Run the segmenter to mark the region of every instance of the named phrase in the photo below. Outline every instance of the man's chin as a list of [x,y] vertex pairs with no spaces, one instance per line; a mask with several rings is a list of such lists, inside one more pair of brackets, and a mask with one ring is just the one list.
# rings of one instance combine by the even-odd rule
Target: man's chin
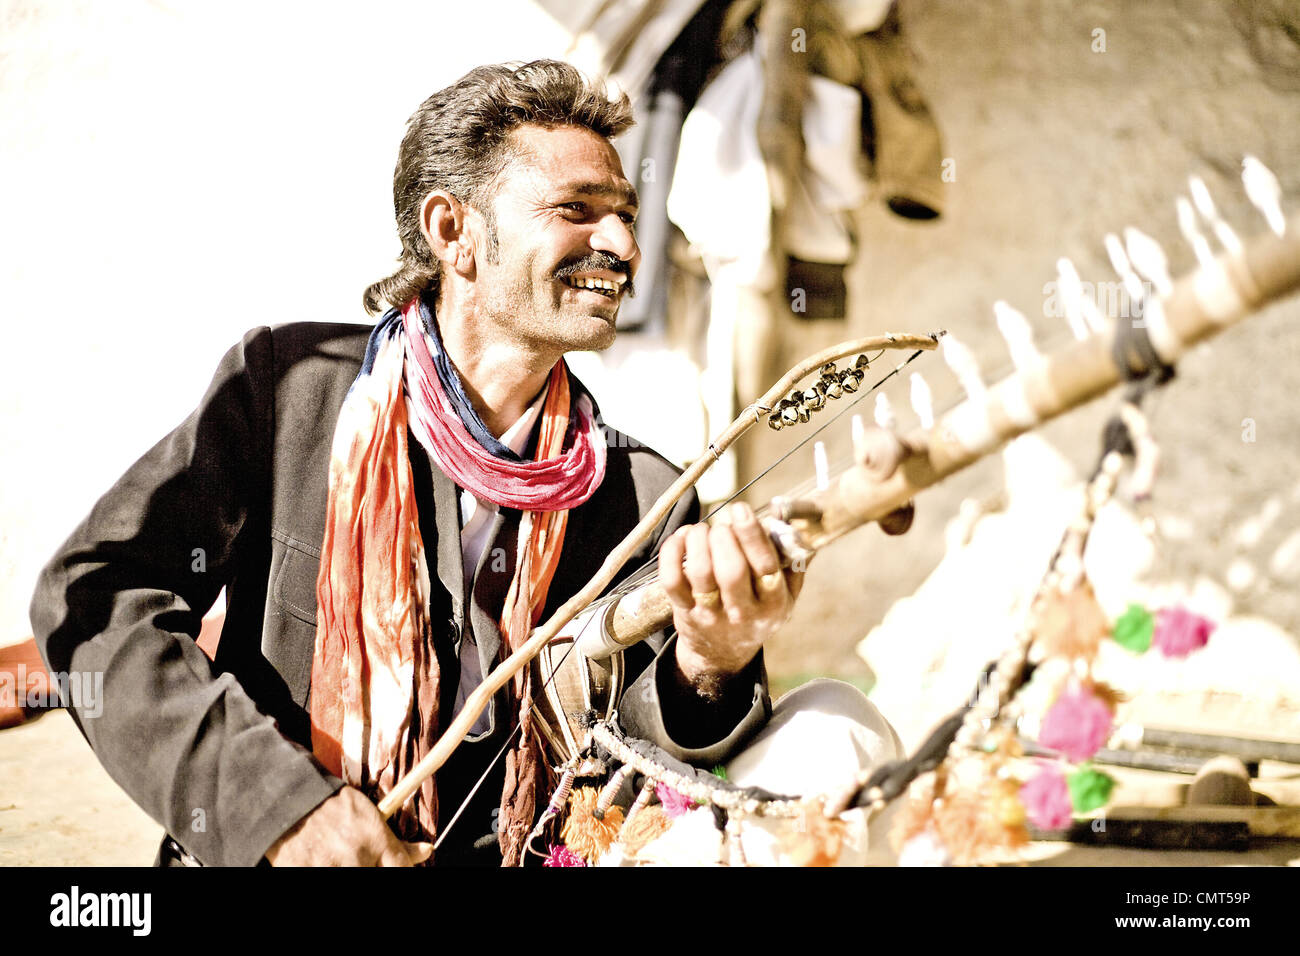
[[616,323],[618,310],[616,305],[611,311],[602,310],[586,312],[579,315],[573,315],[568,325],[572,333],[570,340],[575,343],[565,351],[601,351],[610,347],[613,343],[617,335]]
[[603,351],[611,347],[616,338],[617,332],[614,318],[606,320],[603,328],[596,331],[586,339],[585,344],[573,347],[570,351]]

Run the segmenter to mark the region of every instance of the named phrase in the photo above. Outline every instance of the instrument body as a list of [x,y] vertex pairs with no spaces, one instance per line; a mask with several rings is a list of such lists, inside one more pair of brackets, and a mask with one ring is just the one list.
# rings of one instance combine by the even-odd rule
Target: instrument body
[[622,654],[613,654],[595,658],[583,653],[574,653],[575,633],[600,629],[586,626],[592,614],[575,619],[576,628],[571,628],[544,647],[536,658],[538,686],[544,690],[534,702],[536,725],[558,763],[566,763],[580,750],[586,736],[588,719],[610,720],[626,686],[626,672]]

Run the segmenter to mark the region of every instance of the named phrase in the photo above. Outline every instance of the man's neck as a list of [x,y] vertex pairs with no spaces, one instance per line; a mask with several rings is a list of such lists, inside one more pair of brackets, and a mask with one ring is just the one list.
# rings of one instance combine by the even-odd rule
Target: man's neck
[[492,327],[473,321],[464,310],[445,302],[439,304],[437,315],[439,331],[446,354],[459,375],[467,395],[484,424],[493,435],[499,437],[520,418],[545,385],[558,356],[538,354],[519,343],[494,338]]

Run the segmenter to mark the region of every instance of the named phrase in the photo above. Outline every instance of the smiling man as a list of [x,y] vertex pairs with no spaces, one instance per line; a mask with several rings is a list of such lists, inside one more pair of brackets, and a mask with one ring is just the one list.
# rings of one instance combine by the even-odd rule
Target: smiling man
[[[365,290],[365,306],[382,317],[372,331],[350,325],[300,324],[255,329],[227,354],[199,408],[120,479],[44,570],[31,611],[37,638],[52,670],[104,672],[103,714],[72,713],[108,772],[168,831],[160,863],[404,865],[423,860],[438,837],[437,863],[515,863],[546,792],[546,758],[533,725],[531,676],[504,688],[439,773],[386,824],[373,804],[431,748],[474,687],[538,622],[579,589],[676,476],[676,470],[646,447],[600,428],[594,401],[562,361],[566,351],[607,347],[640,261],[633,227],[638,198],[608,140],[631,124],[631,110],[561,62],[479,67],[425,102],[410,120],[395,173],[394,198],[402,250],[398,272]],[[693,494],[674,510],[626,569],[657,561],[674,606],[674,630],[625,652],[628,684],[618,708],[625,727],[687,761],[709,767],[724,761],[762,726],[770,712],[760,646],[789,615],[800,579],[784,572],[751,510],[738,505],[729,525],[704,526]],[[228,598],[224,628],[212,662],[194,644],[201,619],[224,587]]]

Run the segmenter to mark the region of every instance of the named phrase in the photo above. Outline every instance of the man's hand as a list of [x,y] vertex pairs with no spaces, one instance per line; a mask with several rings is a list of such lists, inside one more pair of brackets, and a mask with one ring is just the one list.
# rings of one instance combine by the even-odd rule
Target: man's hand
[[[729,524],[698,524],[678,529],[661,547],[659,558],[660,580],[674,609],[674,624],[678,633],[676,656],[680,672],[701,696],[716,697],[725,681],[742,670],[754,657],[764,642],[789,618],[805,577],[802,572],[783,571],[776,551],[765,529],[747,503],[732,504]],[[891,431],[868,427],[856,449],[858,460],[879,481],[887,480],[911,451]],[[915,506],[910,502],[879,520],[880,527],[889,535],[901,535],[911,527]]]
[[660,580],[674,609],[674,622],[678,635],[676,653],[678,668],[696,690],[704,696],[716,696],[726,679],[740,672],[754,657],[764,642],[788,619],[803,582],[803,572],[783,571],[776,551],[768,535],[748,504],[738,503],[730,507],[731,524],[699,524],[681,528],[665,541],[659,553]]
[[344,787],[317,807],[274,844],[265,856],[273,866],[384,866],[409,867],[428,859],[433,845],[425,843],[404,843],[394,835],[375,805],[353,787]]

